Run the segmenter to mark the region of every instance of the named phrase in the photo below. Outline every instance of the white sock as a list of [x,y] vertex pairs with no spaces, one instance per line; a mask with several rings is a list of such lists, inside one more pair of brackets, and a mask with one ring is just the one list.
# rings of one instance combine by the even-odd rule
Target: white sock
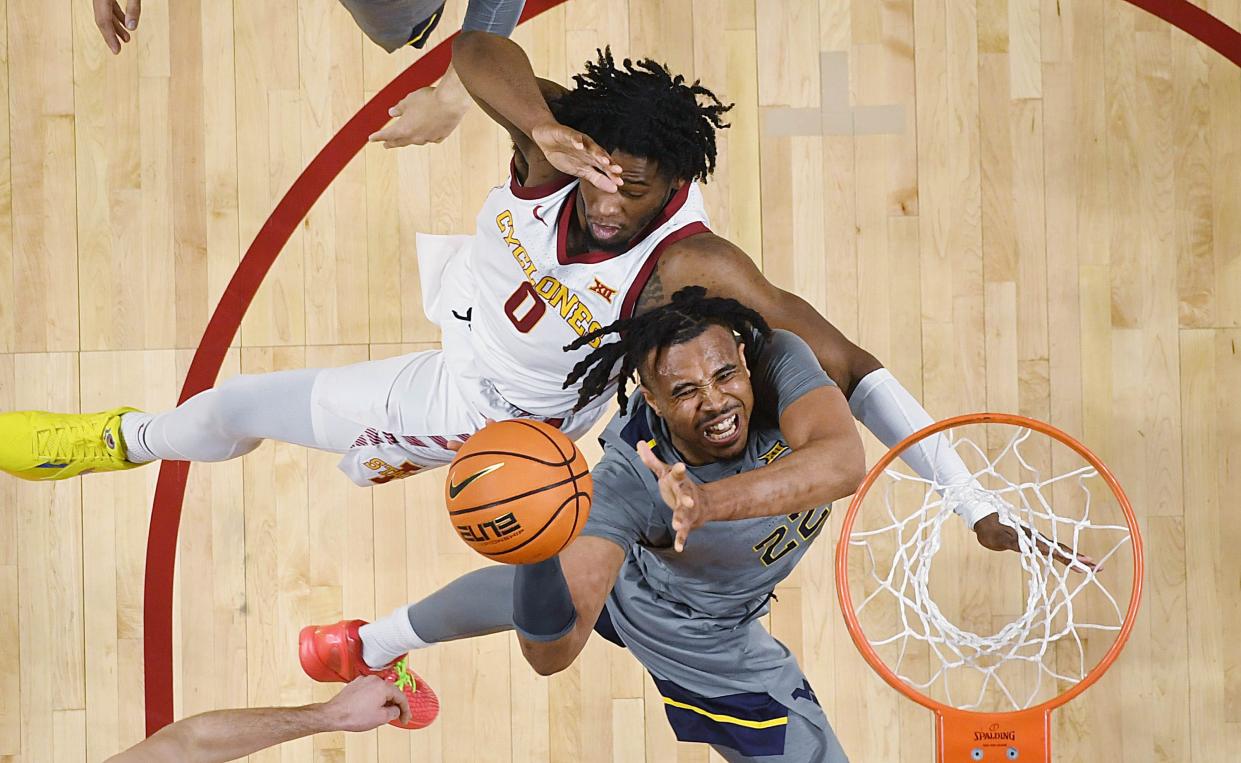
[[[909,435],[934,423],[930,415],[886,368],[878,368],[858,382],[849,401],[853,415],[885,445],[891,448]],[[904,451],[901,457],[919,476],[942,487],[980,487],[973,479],[971,473],[943,435],[939,434],[924,439]],[[968,491],[959,491],[960,498],[952,501],[952,510],[962,517],[971,528],[979,519],[996,511],[988,502],[970,499]]]
[[125,446],[126,460],[132,463],[147,463],[158,459],[157,455],[150,451],[145,442],[145,433],[147,426],[154,417],[150,414],[141,412],[130,412],[121,415],[121,436]]
[[359,630],[359,635],[362,640],[364,661],[374,670],[387,665],[412,650],[426,647],[430,645],[421,639],[413,628],[408,615],[409,606],[401,606],[384,618],[363,626]]

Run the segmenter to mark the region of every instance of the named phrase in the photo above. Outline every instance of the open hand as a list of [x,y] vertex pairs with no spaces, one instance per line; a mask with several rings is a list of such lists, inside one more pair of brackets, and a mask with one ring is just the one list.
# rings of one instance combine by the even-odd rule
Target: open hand
[[399,718],[403,722],[408,722],[410,715],[407,698],[402,690],[378,677],[373,675],[358,677],[348,684],[333,698],[322,705],[330,729],[356,732],[371,730]]
[[671,467],[659,460],[646,442],[639,442],[637,449],[641,460],[655,475],[658,481],[661,498],[673,511],[672,527],[676,535],[673,547],[679,552],[683,551],[689,533],[709,521],[710,515],[709,507],[705,492],[689,476],[684,463],[678,463]]
[[558,123],[553,122],[533,128],[530,136],[553,167],[562,172],[582,179],[607,192],[614,192],[622,185],[621,176],[622,168],[613,162],[609,154],[583,133]]
[[410,93],[389,110],[389,115],[395,119],[368,137],[368,142],[381,142],[385,148],[392,148],[441,142],[450,135],[459,124],[467,110],[468,103],[440,97],[440,90],[435,86],[428,86]]
[[1040,553],[1045,555],[1050,553],[1056,561],[1062,563],[1079,572],[1087,569],[1096,571],[1100,569],[1096,562],[1088,556],[1079,553],[1075,554],[1070,548],[1062,543],[1056,543],[1029,527],[1019,524],[1015,527],[1001,520],[998,511],[981,518],[974,524],[974,532],[979,543],[986,548],[996,551],[1012,550],[1020,551],[1019,531],[1034,541]]
[[130,32],[136,31],[141,11],[141,0],[127,0],[124,11],[117,0],[92,0],[94,20],[105,42],[113,54],[119,54],[123,43],[128,43],[131,39]]

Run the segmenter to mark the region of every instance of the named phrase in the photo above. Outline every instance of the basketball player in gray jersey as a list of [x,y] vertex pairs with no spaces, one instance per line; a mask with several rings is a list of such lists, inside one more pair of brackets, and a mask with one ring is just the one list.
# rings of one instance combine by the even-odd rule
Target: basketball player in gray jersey
[[[705,297],[700,286],[678,291],[668,306],[600,331],[625,330],[623,341],[604,345],[575,370],[588,397],[598,393],[620,358],[641,358],[642,391],[603,433],[604,457],[592,472],[595,502],[583,533],[557,558],[533,565],[491,567],[470,574],[410,608],[404,636],[366,638],[351,660],[383,660],[414,647],[516,627],[528,660],[543,675],[570,666],[593,629],[630,650],[652,674],[678,740],[710,743],[729,761],[843,761],[847,760],[793,654],[758,623],[777,584],[789,574],[827,524],[831,501],[851,494],[865,474],[863,450],[845,398],[827,376],[805,342],[790,332],[770,331],[760,315],[731,300]],[[622,379],[636,364],[621,359]]]
[[[301,657],[315,665],[332,665],[342,681],[373,670],[428,644],[516,628],[526,659],[545,676],[571,665],[592,631],[630,650],[651,673],[678,739],[710,743],[729,761],[842,761],[846,760],[809,683],[790,651],[757,623],[779,585],[826,527],[831,502],[854,492],[864,473],[863,451],[845,399],[802,339],[790,332],[769,330],[760,315],[731,299],[709,298],[700,286],[677,291],[668,305],[583,336],[583,343],[618,332],[621,341],[604,344],[576,367],[565,385],[581,383],[580,406],[602,393],[616,373],[625,381],[636,370],[642,381],[641,396],[626,401],[624,382],[618,387],[623,409],[603,433],[604,456],[592,471],[595,502],[582,534],[557,557],[536,564],[482,568],[459,579],[427,598],[371,625],[355,620],[303,630]],[[980,544],[995,550],[1018,548],[1015,528],[1006,537],[976,532]]]
[[[793,512],[789,500],[761,501],[729,514],[736,519],[707,522],[693,530],[683,509],[700,508],[700,519],[716,516],[698,486],[717,485],[788,458],[804,438],[789,430],[788,410],[817,392],[829,400],[844,399],[797,335],[777,330],[759,341],[751,379],[753,411],[745,411],[745,380],[716,377],[730,365],[728,351],[742,359],[731,331],[716,324],[688,342],[653,352],[643,375],[643,390],[601,435],[606,455],[594,471],[596,506],[564,571],[594,569],[588,580],[568,583],[579,622],[593,622],[595,632],[628,649],[647,668],[664,699],[667,716],[679,740],[711,743],[727,760],[845,762],[846,758],[809,683],[789,650],[758,623],[779,583],[789,575],[828,523],[830,502],[853,493],[865,473],[861,442],[847,412],[820,410],[819,424],[839,431],[834,456],[819,473],[823,502]],[[559,640],[542,641],[555,618],[538,616],[539,602],[514,601],[518,623],[529,617],[532,630],[518,629],[527,658],[543,674],[566,667],[584,645],[586,631],[577,626]],[[734,448],[721,448],[709,438],[715,433],[709,424],[695,433],[693,416],[676,422],[679,395],[708,396],[716,385],[726,411],[709,410],[735,440]],[[688,380],[683,371],[694,366],[673,354],[720,358],[698,368],[706,374]]]

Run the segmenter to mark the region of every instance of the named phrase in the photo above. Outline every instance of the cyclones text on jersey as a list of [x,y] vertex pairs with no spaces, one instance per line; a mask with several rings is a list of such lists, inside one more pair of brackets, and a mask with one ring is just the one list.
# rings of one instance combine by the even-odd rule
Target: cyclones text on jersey
[[[540,278],[536,267],[515,233],[515,228],[511,211],[505,210],[496,217],[497,226],[518,265],[536,294],[547,304],[557,309],[561,317],[579,336],[599,328],[601,324],[595,320],[589,308],[579,296],[553,276],[545,275]],[[520,330],[529,331],[542,315],[545,309],[536,305],[517,325]],[[596,339],[590,343],[592,347],[598,347],[600,340]]]

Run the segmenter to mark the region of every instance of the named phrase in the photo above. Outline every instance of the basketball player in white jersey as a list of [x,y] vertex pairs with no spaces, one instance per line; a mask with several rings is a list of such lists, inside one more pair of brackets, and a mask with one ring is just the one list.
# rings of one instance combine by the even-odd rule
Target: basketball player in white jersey
[[[307,369],[235,377],[167,412],[151,415],[123,407],[97,414],[56,414],[28,411],[0,414],[0,469],[30,480],[62,479],[92,471],[127,469],[158,459],[218,462],[248,453],[268,438],[341,453],[341,468],[360,486],[384,483],[452,460],[448,439],[462,440],[491,419],[526,417],[549,421],[576,438],[601,416],[607,396],[576,412],[577,389],[563,380],[592,347],[561,351],[583,333],[666,302],[665,295],[692,283],[752,306],[773,326],[796,332],[806,341],[829,376],[848,394],[854,415],[889,446],[933,420],[873,356],[848,341],[804,300],[771,284],[740,249],[710,231],[696,180],[706,180],[715,165],[715,134],[727,109],[713,93],[649,60],[620,66],[605,52],[577,78],[574,90],[536,81],[523,50],[502,36],[469,31],[459,36],[453,52],[463,81],[480,105],[510,131],[516,145],[510,177],[487,196],[473,237],[419,237],[419,256],[426,313],[443,329],[443,348],[331,369]],[[948,484],[968,480],[968,471],[951,449],[911,449],[908,459],[917,472]]]

